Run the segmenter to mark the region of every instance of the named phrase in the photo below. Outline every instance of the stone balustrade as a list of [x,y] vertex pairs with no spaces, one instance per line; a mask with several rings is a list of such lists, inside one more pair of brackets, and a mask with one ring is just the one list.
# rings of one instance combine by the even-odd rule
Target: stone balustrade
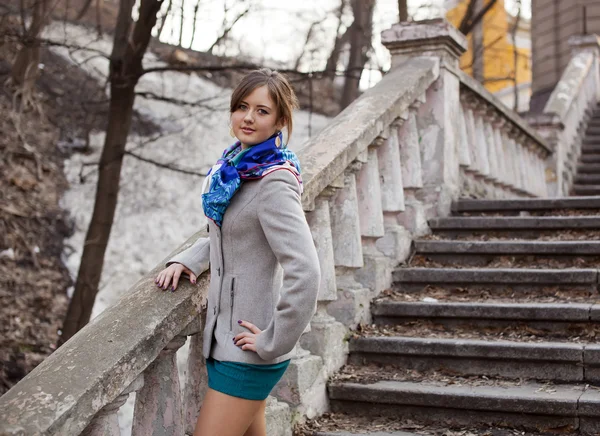
[[[444,19],[417,23],[402,23],[383,33],[382,40],[392,54],[392,68],[379,83],[353,102],[299,152],[305,187],[302,201],[317,249],[322,272],[317,309],[310,326],[303,335],[286,374],[272,392],[278,401],[270,399],[267,415],[268,435],[291,435],[291,420],[318,415],[328,409],[326,381],[346,361],[348,329],[370,322],[370,301],[391,284],[392,270],[408,257],[413,238],[428,232],[428,219],[449,214],[452,201],[461,195],[498,196],[544,196],[543,163],[549,151],[540,138],[515,115],[504,109],[486,92],[459,72],[458,59],[466,47],[466,39]],[[173,435],[191,434],[206,387],[206,375],[202,354],[200,313],[208,288],[208,274],[203,274],[195,288],[186,282],[176,294],[157,292],[152,280],[160,265],[136,284],[130,293],[80,331],[0,399],[0,434],[46,435],[119,435],[116,413],[131,391],[136,393],[132,433],[136,435],[158,434]],[[175,352],[190,337],[187,378],[181,393]],[[179,249],[184,249],[204,233],[200,232]]]
[[573,182],[586,128],[592,113],[600,99],[600,80],[599,73],[600,39],[597,35],[572,36],[569,41],[572,52],[572,57],[560,80],[554,89],[541,114],[530,116],[528,120],[553,147],[556,151],[546,163],[547,171],[547,183],[550,196],[564,196],[569,195]]
[[[133,429],[133,435],[161,434],[182,436],[184,429],[193,429],[205,386],[205,370],[201,355],[202,307],[208,288],[208,275],[204,274],[199,280],[197,288],[185,282],[176,293],[157,291],[153,279],[163,263],[144,277],[116,304],[103,312],[39,365],[0,399],[0,435],[93,435],[114,436],[120,434],[116,413],[131,392],[136,392],[136,399]],[[175,357],[176,350],[184,344],[191,337],[187,380],[182,393]],[[203,233],[198,233],[179,249],[188,248]]]
[[457,142],[462,183],[461,195],[482,198],[546,197],[548,193],[545,181],[545,163],[553,151],[545,139],[517,114],[510,110],[473,78],[460,71],[458,73],[461,82],[460,101],[460,121],[459,138]]

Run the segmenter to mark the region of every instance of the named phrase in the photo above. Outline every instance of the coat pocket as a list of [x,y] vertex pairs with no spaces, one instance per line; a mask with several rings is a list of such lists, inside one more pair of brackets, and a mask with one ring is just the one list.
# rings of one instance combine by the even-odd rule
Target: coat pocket
[[230,320],[229,318],[230,324],[230,331],[234,330],[233,329],[233,319],[234,301],[235,291],[234,293],[235,285],[235,277],[232,277],[231,281],[230,290]]

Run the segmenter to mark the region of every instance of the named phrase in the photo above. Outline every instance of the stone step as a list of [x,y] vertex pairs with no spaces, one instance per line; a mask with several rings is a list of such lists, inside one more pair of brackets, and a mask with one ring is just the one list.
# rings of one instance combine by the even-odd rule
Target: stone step
[[547,229],[557,230],[568,229],[600,229],[600,216],[551,217],[454,217],[434,218],[429,221],[429,226],[434,232],[451,230],[460,232],[478,230],[509,230],[513,231],[524,230],[533,230],[537,231]]
[[398,432],[370,432],[366,430],[367,432],[356,433],[352,432],[341,431],[337,432],[318,432],[312,434],[315,436],[420,436],[415,433],[409,433],[400,431]]
[[589,298],[590,302],[574,302],[544,303],[528,300],[529,294],[521,295],[521,303],[518,296],[513,293],[511,302],[487,302],[490,300],[461,302],[443,300],[439,294],[435,294],[437,298],[424,296],[425,301],[395,301],[388,299],[380,299],[371,306],[373,326],[392,328],[407,326],[413,327],[409,332],[414,333],[418,323],[422,325],[433,325],[444,331],[468,330],[481,333],[480,337],[497,332],[534,334],[547,340],[563,340],[576,337],[591,340],[600,332],[600,308],[598,296]]
[[574,179],[574,184],[577,185],[600,185],[600,174],[577,174]]
[[600,163],[600,154],[587,154],[580,156],[580,162],[583,163]]
[[499,284],[462,286],[462,284],[435,284],[427,286],[418,283],[415,290],[411,288],[410,284],[395,283],[388,289],[384,290],[374,302],[375,305],[386,302],[393,303],[432,303],[507,304],[600,304],[600,294],[594,285],[584,285],[579,288],[575,286],[561,288],[553,285],[540,287],[524,285],[519,286]]
[[[564,209],[600,209],[600,196],[594,198],[588,197],[572,197],[541,199],[514,199],[492,200],[460,199],[452,204],[452,212],[457,213],[494,212],[505,212],[514,213],[522,211],[548,211]],[[600,164],[594,166],[600,173]]]
[[546,286],[587,288],[596,290],[598,281],[598,271],[594,269],[565,269],[561,270],[549,269],[503,268],[398,268],[393,273],[393,278],[396,286],[403,290],[417,289],[432,285],[453,285],[460,284],[465,287],[482,285],[491,286],[524,286],[533,287]]
[[[319,417],[306,420],[298,429],[297,436],[514,436],[518,435],[537,436],[543,436],[537,432],[526,432],[518,431],[507,428],[491,427],[487,425],[475,426],[461,426],[454,428],[449,428],[446,422],[435,425],[425,425],[410,420],[394,419],[378,416],[358,416],[341,413],[329,413]],[[560,432],[561,436],[574,436],[579,433],[568,433]]]
[[588,195],[593,196],[595,196],[600,195],[600,184],[588,185],[579,184],[575,184],[572,189],[574,194],[580,196]]
[[581,385],[556,385],[552,386],[531,382],[510,386],[479,386],[475,384],[447,385],[424,381],[416,382],[383,380],[372,383],[333,382],[328,385],[332,411],[365,416],[385,415],[401,419],[414,419],[424,423],[443,422],[450,427],[483,424],[504,426],[514,428],[522,427],[539,431],[548,431],[555,429],[566,432],[578,430],[581,435],[600,435],[600,392]]
[[600,137],[597,138],[597,140],[595,136],[593,139],[589,137],[586,137],[582,146],[581,150],[581,154],[582,156],[587,155],[600,154]]
[[417,240],[415,243],[416,252],[420,254],[535,254],[580,256],[591,255],[600,255],[600,241],[520,241],[516,242],[510,241],[475,241]]
[[479,241],[417,240],[414,245],[416,255],[411,262],[424,266],[432,262],[445,266],[452,265],[462,265],[493,266],[493,262],[501,264],[510,262],[511,266],[556,265],[562,267],[575,266],[580,267],[596,267],[600,262],[600,241]]
[[559,382],[582,382],[597,383],[600,379],[600,346],[582,343],[550,342],[522,342],[491,340],[433,338],[429,337],[422,338],[398,336],[386,337],[369,337],[354,338],[350,342],[349,362],[355,366],[372,364],[430,373],[435,372],[465,376],[502,377],[512,379],[521,378]]
[[600,304],[592,303],[497,303],[471,302],[466,303],[458,302],[412,302],[392,301],[383,299],[374,302],[371,309],[374,322],[379,325],[392,324],[413,319],[452,319],[473,321],[478,320],[494,320],[526,322],[536,321],[541,322],[559,322],[563,323],[574,322],[582,323],[593,322],[600,322]]
[[580,174],[600,174],[600,164],[595,164],[591,163],[593,164],[579,164],[577,167],[577,173]]

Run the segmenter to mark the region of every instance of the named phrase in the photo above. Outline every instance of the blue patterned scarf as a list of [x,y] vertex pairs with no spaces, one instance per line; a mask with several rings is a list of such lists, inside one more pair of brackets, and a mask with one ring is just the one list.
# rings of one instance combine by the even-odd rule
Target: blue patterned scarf
[[[221,228],[224,214],[232,199],[244,180],[259,179],[273,171],[281,169],[287,169],[295,175],[299,183],[302,193],[302,184],[300,164],[294,152],[286,148],[282,140],[282,133],[280,131],[265,141],[243,150],[239,141],[226,149],[222,156],[207,174],[202,191],[202,202],[205,215],[216,223]],[[210,179],[210,187],[208,192],[204,193],[205,187]],[[275,142],[278,137],[281,142],[282,146],[278,147]]]

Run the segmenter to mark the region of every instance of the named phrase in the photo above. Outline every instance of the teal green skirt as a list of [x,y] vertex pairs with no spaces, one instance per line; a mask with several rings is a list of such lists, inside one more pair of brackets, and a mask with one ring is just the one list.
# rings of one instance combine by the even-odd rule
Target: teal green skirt
[[231,396],[252,400],[265,400],[273,388],[281,378],[285,372],[291,360],[288,360],[270,365],[262,365],[225,361],[219,361],[212,358],[207,358],[206,363],[208,375],[208,382],[209,388]]

